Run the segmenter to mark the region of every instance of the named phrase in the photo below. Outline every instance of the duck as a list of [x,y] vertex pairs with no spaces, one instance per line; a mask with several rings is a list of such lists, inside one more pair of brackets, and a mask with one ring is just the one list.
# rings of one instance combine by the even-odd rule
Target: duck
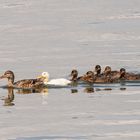
[[83,80],[85,76],[86,75],[80,76],[78,78],[78,70],[74,69],[71,71],[70,77],[71,76],[70,82],[71,81],[74,83],[83,82],[85,80]]
[[110,79],[111,82],[113,82],[113,79],[118,78],[120,78],[121,72],[116,70],[112,71],[111,67],[110,66],[106,66],[103,73],[105,77]]
[[126,69],[125,68],[121,68],[120,71],[120,79],[125,80],[131,81],[136,80],[140,80],[140,74],[130,73],[131,72],[126,72]]
[[95,72],[96,72],[95,76],[101,76],[101,66],[100,65],[96,65],[95,68]]
[[75,69],[74,68],[71,72],[70,77],[71,75],[71,79],[70,80],[74,82],[78,81],[80,78],[78,78],[78,71]]
[[80,77],[80,80],[86,82],[90,83],[94,83],[95,79],[94,72],[93,71],[89,71],[87,72],[86,73],[86,74]]
[[50,76],[48,72],[42,72],[41,76],[37,77],[40,79],[44,79],[43,80],[44,85],[48,85],[61,86],[65,86],[70,85],[72,81],[68,80],[64,78],[54,79],[49,80],[49,78]]
[[26,79],[20,80],[16,82],[14,82],[15,78],[14,72],[10,70],[7,70],[4,74],[0,76],[0,79],[7,78],[8,80],[8,85],[6,87],[21,88],[38,88],[43,86],[43,82],[42,79],[37,78],[35,79]]
[[115,70],[116,71],[112,71],[112,68],[110,66],[106,66],[103,73],[104,73],[105,76],[110,76],[108,75],[114,76],[120,72]]

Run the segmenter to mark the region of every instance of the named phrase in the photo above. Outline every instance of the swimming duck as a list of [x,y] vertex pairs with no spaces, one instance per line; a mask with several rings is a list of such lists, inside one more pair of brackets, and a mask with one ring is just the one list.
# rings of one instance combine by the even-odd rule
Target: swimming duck
[[70,76],[73,78],[69,79],[74,82],[75,82],[79,79],[81,78],[78,78],[78,71],[75,69],[74,68],[71,72]]
[[120,75],[120,71],[112,71],[111,67],[110,66],[106,66],[103,73],[107,79],[108,78],[113,79],[119,75]]
[[0,75],[0,79],[7,78],[8,79],[8,83],[7,87],[22,88],[38,88],[43,86],[43,84],[42,79],[26,79],[15,82],[14,81],[15,77],[13,71],[7,70],[9,71],[6,71],[1,77]]
[[93,71],[88,71],[86,74],[81,77],[80,76],[80,80],[85,81],[83,82],[94,83],[95,80],[94,73]]
[[78,78],[78,71],[75,69],[74,68],[71,72],[70,77],[71,75],[71,77],[70,81],[75,82],[83,81],[83,77],[85,77],[85,75],[83,76],[79,76]]
[[127,80],[131,80],[129,81],[133,80],[131,81],[136,80],[140,80],[140,74],[137,74],[126,72],[125,68],[121,68],[120,71],[120,79]]
[[100,76],[101,74],[101,66],[100,65],[96,65],[95,68],[95,72],[96,72],[95,76]]
[[43,83],[46,85],[50,85],[59,86],[64,86],[72,84],[71,83],[71,81],[63,78],[55,79],[53,79],[49,81],[49,77],[50,77],[48,72],[43,72],[41,76],[37,78],[42,79],[43,79]]

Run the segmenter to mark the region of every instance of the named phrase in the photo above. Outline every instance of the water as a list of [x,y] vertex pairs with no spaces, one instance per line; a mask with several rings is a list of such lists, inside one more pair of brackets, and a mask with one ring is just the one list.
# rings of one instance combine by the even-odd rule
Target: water
[[[139,28],[140,20],[140,0],[110,0],[106,1],[100,0],[44,0],[37,1],[33,0],[0,0],[0,74],[7,70],[13,70],[16,76],[16,80],[27,78],[33,78],[38,76],[42,71],[48,71],[53,78],[67,77],[73,68],[78,69],[80,74],[84,73],[88,70],[92,70],[96,64],[100,64],[103,68],[108,64],[114,69],[118,69],[121,67],[125,67],[127,71],[140,72],[140,32]],[[125,85],[115,84],[117,85],[100,86],[90,87],[82,86],[67,88],[57,88],[45,89],[45,91],[34,91],[36,93],[28,94],[33,91],[23,91],[13,90],[14,98],[11,97],[12,102],[11,106],[5,106],[8,98],[8,89],[0,89],[0,121],[0,134],[1,140],[52,140],[56,139],[65,140],[84,140],[95,139],[110,140],[114,139],[119,140],[124,139],[128,140],[135,139],[140,140],[140,89],[139,84],[129,85]],[[1,80],[0,85],[4,85],[8,82],[5,80]]]

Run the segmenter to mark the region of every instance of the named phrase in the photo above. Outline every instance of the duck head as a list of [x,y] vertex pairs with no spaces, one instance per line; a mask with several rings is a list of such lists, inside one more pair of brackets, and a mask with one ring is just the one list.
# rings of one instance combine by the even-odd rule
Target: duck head
[[93,83],[95,79],[94,74],[94,72],[92,71],[88,71],[85,76],[86,81],[92,83]]
[[49,73],[47,72],[42,72],[41,76],[38,76],[37,79],[38,79],[43,82],[45,83],[43,84],[47,84],[47,83],[49,79]]
[[111,72],[111,67],[110,66],[106,66],[104,72],[104,73],[106,76],[110,74]]
[[121,68],[120,71],[120,78],[125,78],[126,71],[125,68]]
[[97,75],[101,74],[101,66],[100,65],[96,65],[95,67],[95,71]]
[[85,74],[89,77],[94,77],[94,72],[93,71],[89,71]]
[[72,81],[77,81],[78,73],[78,71],[74,69],[73,71],[72,69],[70,76],[72,77],[71,80]]
[[8,80],[8,86],[11,87],[13,86],[14,81],[15,77],[13,72],[9,70],[7,71],[2,75],[1,74],[0,79],[7,78]]

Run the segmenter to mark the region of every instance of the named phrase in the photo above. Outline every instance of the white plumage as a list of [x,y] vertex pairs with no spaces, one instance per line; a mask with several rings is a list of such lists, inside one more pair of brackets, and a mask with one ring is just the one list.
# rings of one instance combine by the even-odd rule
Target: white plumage
[[71,83],[72,82],[68,80],[63,78],[59,78],[61,79],[53,79],[49,81],[46,83],[44,84],[53,85],[58,85],[63,86],[67,85]]
[[47,80],[49,79],[49,73],[47,72],[43,72],[42,75],[45,79],[44,80],[44,84],[46,85],[50,85],[63,86],[69,85],[71,82],[72,81],[62,78],[49,80],[51,81]]

